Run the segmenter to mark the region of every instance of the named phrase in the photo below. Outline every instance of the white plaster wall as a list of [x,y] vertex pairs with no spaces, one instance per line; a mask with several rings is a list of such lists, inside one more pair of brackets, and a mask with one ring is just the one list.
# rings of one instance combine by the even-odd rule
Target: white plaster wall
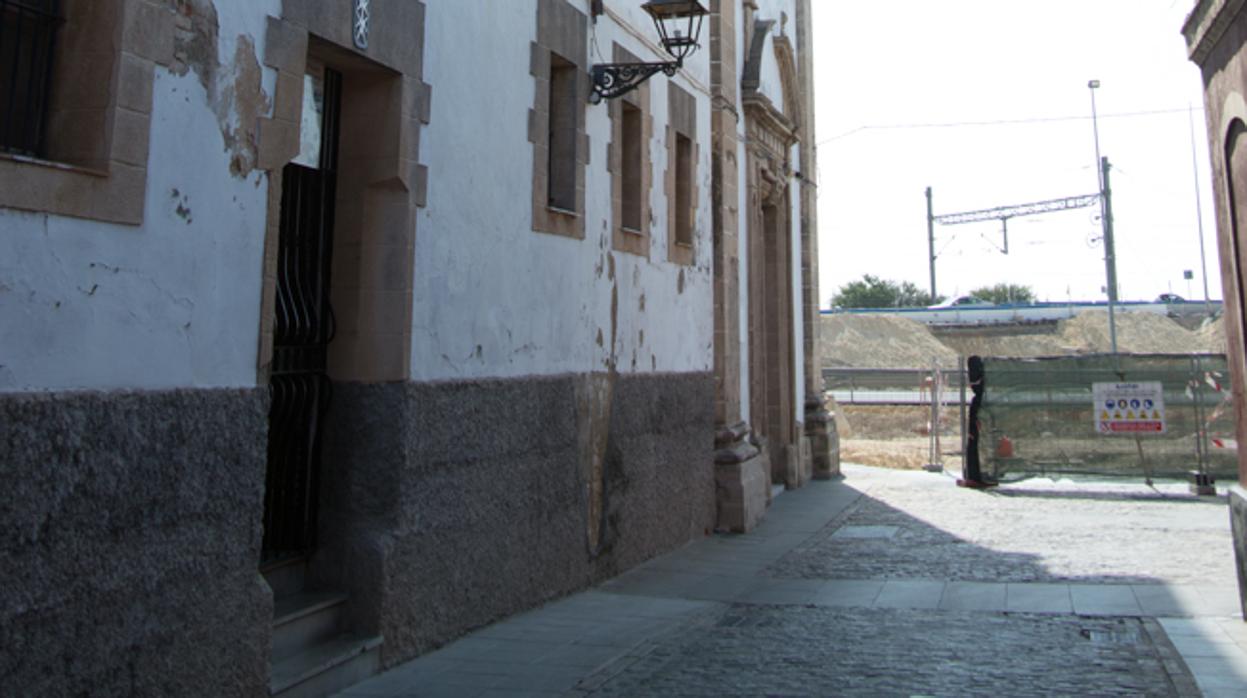
[[[699,190],[695,266],[683,267],[667,262],[667,211],[663,183],[666,166],[666,76],[657,76],[649,82],[654,130],[652,142],[651,243],[649,260],[611,250],[610,178],[605,165],[610,126],[606,104],[586,106],[586,127],[590,141],[590,161],[586,173],[586,239],[578,240],[532,231],[532,145],[527,138],[527,123],[535,88],[529,69],[530,44],[536,37],[536,1],[457,0],[453,3],[430,3],[427,10],[425,80],[433,85],[431,122],[422,133],[421,159],[429,168],[428,206],[419,215],[415,254],[412,375],[417,380],[545,375],[616,368],[622,373],[712,371],[713,339],[710,208],[711,185],[709,104],[704,85],[708,71],[708,51],[700,51],[677,81],[698,100]],[[603,56],[609,56],[614,41],[646,60],[657,59],[640,37],[654,35],[647,17],[629,32],[606,14],[595,24],[596,42]],[[609,8],[633,15],[622,3],[612,2]],[[471,44],[482,49],[465,53],[460,47]],[[588,1],[576,5],[588,15]]]
[[[742,212],[738,253],[740,259],[739,280],[741,292],[740,319],[740,357],[742,414],[744,419],[749,420],[749,375],[748,309],[749,305],[747,228],[750,223],[745,152],[746,131],[743,119],[737,127],[742,146],[739,150],[740,173],[738,210]],[[794,177],[790,179],[791,203],[791,237],[793,272],[792,286],[795,359],[794,382],[795,414],[802,420],[804,412],[804,363],[802,359],[804,340],[801,253],[800,181]],[[759,0],[755,19],[774,19],[776,23],[763,50],[759,89],[781,111],[785,106],[782,80],[771,37],[785,29],[794,43],[796,38],[796,9],[794,0]],[[742,76],[748,55],[743,49],[746,36],[752,36],[752,27],[746,27],[742,20],[736,34],[742,48],[737,54],[738,74]],[[793,171],[800,172],[799,148],[794,145],[791,155]],[[744,17],[743,4],[737,3],[738,17]],[[784,12],[788,18],[787,27],[781,27]]]
[[[0,360],[0,391],[22,391],[255,386],[256,376],[263,242],[266,214],[267,179],[254,173],[244,179],[232,177],[219,122],[195,73],[179,77],[158,66],[155,75],[144,223],[136,227],[0,208]],[[263,0],[220,7],[219,55],[232,62],[240,33],[251,37],[259,57],[263,57],[265,15],[279,13],[281,0]],[[274,76],[265,75],[265,91],[271,95]],[[222,67],[222,77],[232,75],[232,65]]]
[[[738,340],[741,371],[741,419],[747,422],[752,419],[749,409],[749,342],[749,261],[748,245],[749,239],[749,186],[746,127],[743,117],[736,121],[737,203],[738,223],[736,256],[738,260],[737,279],[741,300],[738,310],[738,326],[741,330]],[[737,80],[744,75],[744,39],[747,31],[743,21],[736,21],[736,70]],[[742,7],[737,5],[737,17],[745,16]]]

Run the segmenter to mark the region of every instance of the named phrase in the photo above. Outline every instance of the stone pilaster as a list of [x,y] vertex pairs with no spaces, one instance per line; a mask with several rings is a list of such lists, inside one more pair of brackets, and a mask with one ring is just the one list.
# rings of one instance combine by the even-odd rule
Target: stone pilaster
[[740,229],[739,192],[739,83],[737,71],[737,4],[735,0],[712,0],[710,26],[712,116],[714,319],[716,462],[716,490],[719,529],[743,532],[752,529],[764,514],[770,498],[770,462],[753,442],[749,426],[741,420],[740,323],[740,261],[738,255]]
[[821,371],[823,363],[819,344],[819,268],[817,200],[818,196],[816,135],[811,0],[797,0],[797,61],[800,84],[801,123],[800,142],[800,184],[803,320],[804,324],[805,410],[805,433],[810,443],[815,479],[828,479],[840,476],[839,455],[839,439],[834,422],[823,403],[824,384]]

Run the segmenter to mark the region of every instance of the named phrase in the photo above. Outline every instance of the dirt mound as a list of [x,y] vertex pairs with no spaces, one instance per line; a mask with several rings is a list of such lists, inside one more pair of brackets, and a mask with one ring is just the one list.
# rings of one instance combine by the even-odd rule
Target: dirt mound
[[955,365],[957,353],[936,339],[927,327],[921,323],[896,316],[860,316],[839,314],[823,317],[820,330],[823,365],[830,367],[879,368],[910,368],[930,366],[935,358],[945,365]]
[[[1115,316],[1118,350],[1123,353],[1143,354],[1150,353],[1195,353],[1204,351],[1205,342],[1197,335],[1165,316],[1147,312],[1117,312]],[[1111,344],[1107,311],[1089,310],[1061,323],[1060,337],[1063,343],[1084,353],[1099,353],[1111,351]]]
[[[1111,352],[1107,310],[1087,310],[1042,332],[1032,328],[1018,329],[1018,334],[1002,334],[999,326],[941,331],[938,338],[924,324],[897,316],[840,314],[823,317],[821,327],[823,366],[830,367],[874,368],[925,368],[936,358],[945,366],[955,365],[958,356],[1037,357]],[[1120,311],[1115,314],[1118,350],[1123,353],[1146,354],[1225,353],[1224,321],[1220,319],[1192,332],[1165,315],[1140,311]]]
[[939,337],[941,341],[962,356],[1034,357],[1039,356],[1058,356],[1079,353],[1079,348],[1068,344],[1066,339],[1057,332],[1058,328],[1053,328],[1052,332],[1026,334],[993,336],[971,335],[949,335]]
[[1203,350],[1210,353],[1224,354],[1228,352],[1225,330],[1224,316],[1221,316],[1201,326],[1195,333],[1201,341]]

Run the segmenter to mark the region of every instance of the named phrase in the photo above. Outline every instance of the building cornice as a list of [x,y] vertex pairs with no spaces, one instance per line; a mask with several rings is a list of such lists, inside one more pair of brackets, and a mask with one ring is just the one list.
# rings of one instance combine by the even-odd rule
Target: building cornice
[[1247,0],[1200,0],[1187,19],[1182,30],[1187,43],[1189,59],[1202,66],[1243,6]]

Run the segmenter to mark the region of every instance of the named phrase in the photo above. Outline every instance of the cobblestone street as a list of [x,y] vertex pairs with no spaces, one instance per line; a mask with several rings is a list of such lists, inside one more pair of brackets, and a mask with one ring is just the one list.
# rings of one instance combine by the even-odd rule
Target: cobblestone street
[[779,496],[761,527],[747,535],[715,535],[658,558],[596,588],[501,622],[353,688],[345,696],[698,695],[998,696],[1003,695],[1241,696],[1247,693],[1247,626],[1239,618],[1225,501],[1190,497],[1181,485],[1026,483],[988,492],[959,489],[948,476],[847,466],[844,482],[818,483]]

